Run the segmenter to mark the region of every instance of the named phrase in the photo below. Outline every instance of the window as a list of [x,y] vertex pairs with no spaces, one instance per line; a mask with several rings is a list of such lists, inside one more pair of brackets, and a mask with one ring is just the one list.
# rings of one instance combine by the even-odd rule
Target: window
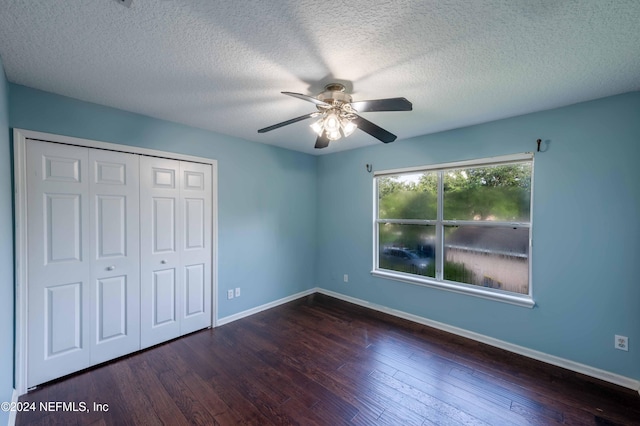
[[530,271],[530,254],[533,154],[522,154],[409,169],[375,172],[374,266],[373,275],[442,288],[532,307]]

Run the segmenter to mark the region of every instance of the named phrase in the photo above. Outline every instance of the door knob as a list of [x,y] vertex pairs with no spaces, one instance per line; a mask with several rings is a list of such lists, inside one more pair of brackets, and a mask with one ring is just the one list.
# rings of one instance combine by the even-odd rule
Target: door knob
[[106,269],[106,270],[111,271],[115,270],[116,267],[112,265],[113,266],[108,266]]
[[160,264],[161,263],[162,264],[166,264],[167,262],[167,260],[163,260],[165,259],[161,260]]

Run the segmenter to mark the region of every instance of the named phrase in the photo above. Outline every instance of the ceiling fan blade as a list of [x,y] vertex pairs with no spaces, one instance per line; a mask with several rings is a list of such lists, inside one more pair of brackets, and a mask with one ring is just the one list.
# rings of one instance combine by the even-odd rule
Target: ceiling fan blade
[[326,136],[326,132],[322,132],[322,134],[318,136],[316,141],[315,148],[318,149],[326,148],[329,145],[330,141]]
[[396,140],[397,136],[380,127],[365,119],[357,115],[352,121],[357,125],[359,129],[367,133],[385,143],[389,143]]
[[289,92],[280,92],[283,94],[298,98],[315,104],[318,105],[329,106],[331,105],[327,103],[311,96],[306,95],[297,93]]
[[319,113],[317,112],[313,112],[308,114],[288,120],[274,125],[263,128],[258,130],[258,133],[264,133],[284,126],[313,117],[317,116]]
[[405,98],[401,97],[397,98],[392,98],[373,100],[358,101],[350,103],[351,107],[358,112],[392,111],[412,111],[412,103]]

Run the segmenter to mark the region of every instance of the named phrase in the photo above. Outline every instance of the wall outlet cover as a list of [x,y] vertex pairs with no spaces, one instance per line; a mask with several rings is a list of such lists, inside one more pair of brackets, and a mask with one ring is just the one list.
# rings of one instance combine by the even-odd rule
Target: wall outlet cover
[[615,335],[615,348],[621,350],[626,351],[630,350],[628,348],[628,338],[627,336]]

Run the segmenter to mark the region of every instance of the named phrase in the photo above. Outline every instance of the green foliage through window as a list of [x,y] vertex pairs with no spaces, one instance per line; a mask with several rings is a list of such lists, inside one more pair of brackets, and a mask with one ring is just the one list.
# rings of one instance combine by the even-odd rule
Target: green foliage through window
[[379,218],[385,218],[416,219],[435,219],[437,211],[437,175],[434,173],[422,173],[399,176],[383,177],[378,180],[379,196]]

